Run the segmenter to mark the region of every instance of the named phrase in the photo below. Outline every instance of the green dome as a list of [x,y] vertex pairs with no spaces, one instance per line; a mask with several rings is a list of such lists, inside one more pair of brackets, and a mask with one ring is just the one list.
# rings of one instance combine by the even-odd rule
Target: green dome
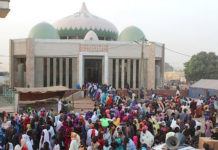
[[28,35],[29,38],[44,39],[60,39],[59,36],[59,35],[56,29],[51,25],[45,22],[41,22],[43,23],[40,23],[34,26],[29,33],[29,37]]
[[145,37],[144,33],[138,28],[138,27],[132,26],[125,28],[120,34],[118,38],[118,41],[141,41],[144,36],[145,40],[147,40]]

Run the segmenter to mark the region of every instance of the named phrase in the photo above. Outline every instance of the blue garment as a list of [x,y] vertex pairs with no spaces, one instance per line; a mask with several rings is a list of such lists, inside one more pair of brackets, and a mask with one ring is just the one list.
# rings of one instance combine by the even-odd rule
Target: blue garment
[[143,146],[141,150],[148,150],[144,147]]
[[101,100],[101,102],[105,107],[106,103],[106,100],[107,94],[105,93],[104,92]]
[[2,129],[2,121],[0,119],[0,143],[2,143],[5,137],[5,134]]
[[119,146],[118,147],[117,146],[115,150],[124,150],[124,145],[123,147],[122,142],[120,138],[118,138],[117,137],[116,142]]
[[133,141],[129,138],[129,141],[126,146],[126,150],[137,150],[135,145]]

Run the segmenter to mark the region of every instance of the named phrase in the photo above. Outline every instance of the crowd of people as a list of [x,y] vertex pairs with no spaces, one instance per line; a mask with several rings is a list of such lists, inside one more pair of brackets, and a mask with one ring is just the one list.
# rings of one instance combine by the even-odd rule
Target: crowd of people
[[[82,87],[85,92],[95,103],[94,109],[83,114],[74,111],[71,103],[61,100],[58,103],[58,113],[52,110],[47,110],[43,107],[41,110],[37,111],[30,108],[24,113],[9,115],[5,112],[2,113],[0,124],[0,149],[13,150],[86,150],[149,150],[154,146],[165,142],[167,137],[175,133],[182,133],[186,138],[185,143],[194,147],[198,146],[198,138],[201,136],[212,137],[218,140],[218,127],[216,123],[216,110],[214,104],[218,99],[215,96],[208,99],[201,98],[197,100],[189,98],[181,97],[178,93],[175,97],[171,96],[157,96],[153,91],[151,96],[145,99],[140,99],[137,94],[128,89],[128,96],[123,96],[119,94],[116,89],[109,85],[101,85],[92,83],[88,83]],[[195,118],[202,117],[203,115],[205,119],[205,124]],[[201,132],[204,125],[205,132]],[[144,96],[140,94],[142,98]]]

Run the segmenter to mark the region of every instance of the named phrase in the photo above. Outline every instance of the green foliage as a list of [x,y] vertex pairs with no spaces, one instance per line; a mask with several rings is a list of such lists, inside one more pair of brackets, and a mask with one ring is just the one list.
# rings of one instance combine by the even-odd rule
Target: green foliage
[[192,56],[192,57],[189,61],[184,64],[185,68],[184,70],[187,81],[197,81],[201,79],[218,79],[218,57],[215,53],[211,52],[207,53],[208,52],[201,52],[197,54]]
[[167,72],[174,71],[173,65],[172,67],[169,63],[165,62],[165,72]]

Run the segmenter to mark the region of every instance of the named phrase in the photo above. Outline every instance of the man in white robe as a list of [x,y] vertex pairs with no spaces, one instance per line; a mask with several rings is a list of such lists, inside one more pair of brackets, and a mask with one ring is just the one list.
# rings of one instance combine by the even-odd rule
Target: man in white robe
[[[98,136],[98,132],[95,128],[94,130],[92,126],[91,128],[88,130],[87,134],[87,138],[86,142],[87,146],[91,146],[92,138],[94,136]],[[89,125],[91,126],[93,125]]]
[[145,144],[149,147],[151,148],[152,144],[153,146],[154,141],[154,137],[150,131],[148,131],[148,127],[147,126],[142,128],[143,132],[142,130],[140,136],[140,141],[142,145]]
[[49,143],[49,149],[51,150],[52,149],[51,146],[49,137],[49,133],[47,129],[43,129],[42,134],[40,139],[39,148],[40,149],[44,147],[44,143],[47,142]]

